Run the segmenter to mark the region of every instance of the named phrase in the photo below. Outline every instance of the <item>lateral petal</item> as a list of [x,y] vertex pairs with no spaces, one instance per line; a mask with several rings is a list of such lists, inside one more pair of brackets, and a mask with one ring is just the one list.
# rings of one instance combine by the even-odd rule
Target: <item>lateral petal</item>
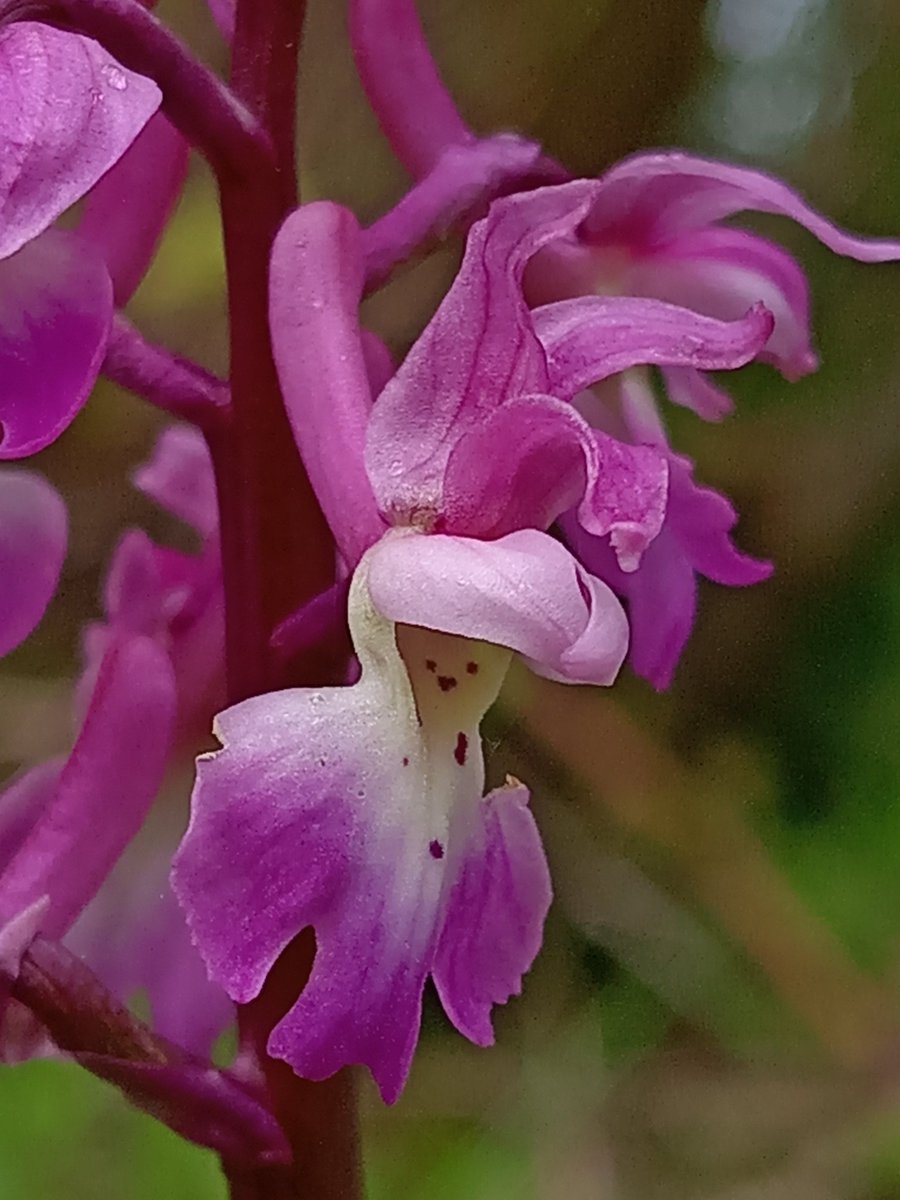
[[346,563],[354,567],[363,553],[384,531],[363,460],[367,424],[372,402],[359,319],[363,280],[363,262],[359,227],[351,211],[323,200],[301,207],[289,216],[277,236],[272,254],[270,273],[270,319],[274,353],[292,429],[315,491]]
[[87,401],[103,362],[113,309],[112,285],[103,261],[74,235],[51,229],[0,263],[0,373],[3,379],[3,393],[0,399],[0,459],[13,459],[33,454],[55,440],[69,425]]
[[588,240],[624,239],[648,246],[746,210],[784,215],[800,224],[835,253],[864,262],[892,261],[900,258],[900,241],[863,238],[848,234],[807,204],[802,197],[785,183],[765,173],[679,152],[638,153],[616,165],[602,177],[596,204],[583,230]]
[[94,40],[38,23],[25,21],[5,25],[0,34],[0,259],[9,257],[45,230],[59,215],[88,192],[128,148],[159,106],[162,93],[154,82],[122,67]]
[[761,352],[774,326],[772,317],[763,304],[755,304],[737,321],[721,321],[663,301],[641,297],[583,296],[546,305],[533,312],[534,326],[547,355],[550,391],[568,400],[590,385],[639,364],[714,369],[734,369],[747,363]]
[[0,656],[7,654],[26,639],[40,621],[55,592],[66,553],[68,522],[65,505],[55,489],[40,476],[29,471],[8,468],[0,471],[0,612]]

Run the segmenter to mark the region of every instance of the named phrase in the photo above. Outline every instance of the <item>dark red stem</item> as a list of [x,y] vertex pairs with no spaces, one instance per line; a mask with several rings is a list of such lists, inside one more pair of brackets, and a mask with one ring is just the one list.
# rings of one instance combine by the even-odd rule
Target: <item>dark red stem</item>
[[[273,238],[287,214],[297,203],[295,157],[297,61],[305,0],[238,0],[231,80],[235,95],[254,115],[267,134],[275,152],[275,170],[220,179],[231,321],[231,420],[227,436],[213,439],[221,512],[226,601],[228,691],[231,702],[284,684],[284,660],[269,645],[273,630],[283,619],[334,582],[334,542],[316,501],[291,434],[273,360],[268,317],[268,265]],[[268,1058],[266,1045],[271,1029],[297,997],[311,966],[314,950],[312,938],[301,938],[276,966],[260,998],[239,1011],[243,1042],[255,1049],[267,1081],[272,1104],[294,1151],[291,1200],[355,1200],[362,1195],[352,1087],[346,1073],[317,1085],[299,1079],[285,1064]],[[327,648],[306,653],[299,668],[293,663],[290,683],[322,684],[339,676],[343,666]],[[231,1180],[234,1196],[282,1197],[283,1181],[258,1177]]]
[[[294,143],[297,54],[303,15],[303,0],[252,0],[238,4],[232,79],[233,90],[267,131],[275,150],[275,169],[222,181],[222,202],[231,322],[232,435],[218,462],[227,602],[229,698],[232,702],[282,684],[279,661],[270,651],[270,635],[279,622],[333,582],[334,544],[308,481],[287,421],[272,354],[268,315],[268,266],[273,237],[296,201]],[[309,663],[307,677],[293,682],[321,682],[325,664]]]

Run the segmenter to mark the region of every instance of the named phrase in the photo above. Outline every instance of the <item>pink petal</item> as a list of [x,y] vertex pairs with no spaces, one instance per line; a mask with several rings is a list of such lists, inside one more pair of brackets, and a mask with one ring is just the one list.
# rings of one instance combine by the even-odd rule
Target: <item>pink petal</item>
[[366,427],[372,402],[357,313],[362,293],[363,267],[359,228],[350,211],[325,201],[307,205],[292,213],[277,236],[271,259],[270,314],[274,354],[293,431],[313,486],[345,561],[352,566],[383,531],[363,460]]
[[490,792],[481,803],[479,824],[466,846],[465,856],[449,898],[433,971],[434,980],[443,1006],[456,1028],[477,1045],[493,1044],[491,1008],[520,993],[522,977],[530,967],[541,946],[543,925],[552,897],[552,886],[540,836],[528,805],[528,790],[511,779],[506,786]]
[[134,480],[136,486],[163,508],[193,527],[204,538],[210,537],[218,528],[218,505],[211,457],[203,435],[192,426],[176,425],[168,428],[160,435],[150,459],[135,471]]
[[396,155],[415,178],[425,175],[448,146],[470,142],[474,136],[463,121],[442,81],[429,51],[413,0],[352,0],[349,11],[351,41],[356,67],[370,103]]
[[159,106],[162,95],[155,83],[120,66],[99,44],[87,38],[45,25],[23,21],[0,28],[0,146],[4,147],[0,173],[0,258],[7,258],[45,230],[66,209],[85,194],[124,153]]
[[521,290],[522,275],[529,259],[545,244],[575,229],[588,211],[596,185],[588,180],[514,195],[494,202],[488,216],[471,228],[461,269],[436,313],[374,405],[367,435],[366,463],[379,506],[396,523],[408,523],[414,514],[439,511],[445,466],[456,441],[499,406],[520,396],[548,391],[546,361]]
[[689,460],[671,454],[669,503],[662,531],[646,551],[636,572],[624,574],[603,541],[586,533],[571,513],[562,520],[567,543],[587,570],[601,578],[627,601],[631,638],[628,661],[633,670],[661,690],[669,686],[692,629],[696,613],[698,574],[728,586],[747,586],[764,580],[772,574],[772,565],[744,554],[734,546],[730,534],[738,516],[727,497],[693,482]]
[[666,457],[652,447],[627,445],[590,428],[573,407],[550,397],[533,396],[511,402],[488,416],[485,421],[458,441],[447,465],[440,530],[489,540],[528,526],[546,530],[556,518],[579,501],[579,518],[589,531],[611,538],[627,569],[633,569],[646,545],[657,535],[663,521],[667,486]]
[[755,235],[737,230],[713,227],[684,233],[640,261],[628,274],[628,289],[675,303],[722,320],[735,320],[756,302],[762,302],[774,317],[774,329],[759,357],[776,365],[788,378],[795,379],[814,370],[818,363],[810,342],[809,288],[805,275],[793,257],[779,247]]
[[668,524],[695,570],[715,582],[729,586],[745,586],[764,581],[772,575],[773,565],[753,558],[738,551],[731,541],[730,533],[738,519],[738,514],[728,499],[720,493],[697,484],[692,478],[693,464],[684,457],[673,455],[670,460],[671,480],[670,502]]
[[0,793],[0,870],[5,869],[5,865],[16,853],[44,809],[55,796],[63,764],[61,759],[51,759],[32,768],[14,778]]
[[68,523],[65,506],[55,489],[40,476],[24,470],[3,469],[0,473],[0,621],[0,656],[7,654],[24,640],[38,624],[55,592],[66,552]]
[[648,244],[668,240],[688,230],[697,229],[742,211],[751,210],[786,216],[802,225],[835,253],[865,262],[893,261],[900,257],[900,242],[861,238],[846,233],[809,206],[796,192],[779,180],[761,172],[677,152],[638,154],[614,166],[601,179],[601,191],[584,231],[590,240],[606,240],[611,237]]
[[738,321],[720,321],[664,302],[647,298],[588,296],[553,303],[534,310],[534,327],[547,353],[551,391],[569,400],[587,386],[638,364],[649,364],[710,369],[731,369],[744,365],[759,354],[771,332],[774,320],[762,304],[755,305]]
[[[314,926],[317,950],[309,983],[269,1039],[269,1051],[312,1079],[324,1078],[349,1062],[368,1064],[387,1102],[395,1100],[406,1078],[419,1030],[423,986],[443,937],[442,965],[451,1015],[458,1013],[463,1031],[479,1034],[491,1002],[508,998],[534,954],[548,894],[537,851],[519,817],[493,796],[482,802],[484,771],[478,724],[500,689],[510,653],[479,641],[406,625],[396,627],[378,612],[369,591],[371,569],[381,556],[382,543],[367,553],[354,576],[349,603],[350,626],[362,673],[354,687],[288,691],[253,698],[221,714],[216,729],[223,749],[200,759],[191,825],[175,861],[173,883],[210,972],[237,1001],[253,998],[278,955],[304,926]],[[465,903],[488,886],[483,875],[503,857],[517,859],[513,892],[497,880],[489,935],[462,934],[457,956],[451,944]],[[489,941],[504,955],[503,984],[483,959]],[[465,995],[458,976],[466,960],[478,974]],[[505,897],[515,905],[504,928],[497,908]],[[386,540],[430,542],[432,538],[398,535]],[[518,925],[523,944],[512,946]],[[478,1028],[468,1015],[478,1009]]]
[[161,113],[156,113],[114,167],[92,189],[87,198],[78,227],[79,234],[93,245],[104,260],[113,282],[116,306],[123,307],[138,288],[152,261],[169,219],[179,198],[186,176],[189,153],[188,143]]
[[555,539],[534,530],[521,530],[491,542],[441,535],[400,534],[386,538],[370,553],[369,585],[374,606],[392,621],[426,628],[511,648],[523,655],[540,674],[572,682],[607,684],[613,682],[627,650],[628,630],[623,611],[607,587],[583,572],[569,553]]
[[52,229],[0,264],[0,373],[4,382],[0,402],[0,459],[18,458],[35,453],[56,439],[67,427],[87,401],[103,360],[113,310],[111,282],[103,262],[73,235]]
[[149,639],[136,637],[113,644],[103,661],[83,728],[62,772],[54,798],[35,823],[0,880],[0,912],[5,920],[49,893],[50,906],[41,928],[46,936],[58,937],[68,928],[98,888],[142,822],[162,782],[168,755],[175,700],[172,672],[166,655]]

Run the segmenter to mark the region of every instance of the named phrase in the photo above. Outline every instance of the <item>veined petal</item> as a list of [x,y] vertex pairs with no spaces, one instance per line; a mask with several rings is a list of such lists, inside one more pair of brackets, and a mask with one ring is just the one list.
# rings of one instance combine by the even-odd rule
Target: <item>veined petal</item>
[[590,240],[624,240],[646,245],[657,243],[748,209],[786,216],[804,227],[835,253],[865,262],[893,261],[900,258],[900,241],[869,239],[847,234],[807,204],[801,196],[783,182],[765,173],[678,152],[658,152],[633,156],[616,165],[603,176],[596,203],[583,231]]
[[43,24],[24,21],[0,28],[0,259],[10,256],[42,232],[66,209],[85,194],[124,153],[159,106],[162,94],[155,83],[120,66],[96,41]]
[[0,615],[0,656],[7,654],[24,640],[40,621],[56,590],[66,551],[68,522],[64,503],[54,488],[41,477],[29,471],[8,469],[0,470]]
[[387,1101],[395,1099],[404,1082],[418,1034],[423,986],[434,959],[448,877],[456,870],[481,800],[484,773],[477,725],[500,686],[510,656],[497,648],[420,629],[398,630],[373,608],[366,579],[373,551],[356,570],[349,607],[352,631],[363,674],[353,688],[297,689],[254,698],[222,713],[215,726],[223,749],[200,759],[190,827],[174,863],[173,884],[210,973],[239,1002],[255,997],[279,954],[305,925],[316,929],[317,952],[310,979],[296,1004],[272,1032],[268,1049],[307,1077],[322,1079],[351,1061],[369,1065]]
[[490,540],[524,528],[547,529],[559,515],[578,503],[579,518],[590,532],[609,537],[626,570],[635,568],[642,552],[661,528],[665,507],[668,471],[665,456],[653,447],[626,445],[590,427],[573,406],[548,396],[531,396],[509,402],[460,439],[450,456],[445,477],[440,530]]
[[160,786],[167,760],[175,702],[175,686],[167,656],[149,639],[136,637],[115,642],[104,658],[82,730],[63,770],[52,802],[45,807],[0,878],[0,919],[6,920],[47,894],[51,901],[41,931],[50,938],[62,935],[96,891],[142,822]]
[[3,382],[0,398],[0,459],[18,458],[35,453],[55,440],[68,426],[86,402],[102,364],[113,311],[112,285],[103,261],[74,235],[51,229],[0,264],[0,376]]
[[442,535],[399,534],[385,538],[374,550],[369,561],[369,585],[374,606],[391,620],[510,648],[523,655],[534,669],[550,678],[607,685],[613,681],[627,650],[628,632],[624,613],[609,588],[582,571],[575,559],[553,538],[534,530],[520,530],[492,542]]
[[520,993],[522,976],[528,971],[540,948],[544,922],[552,897],[552,885],[539,833],[528,805],[528,790],[511,778],[506,786],[490,792],[481,803],[482,824],[468,841],[464,858],[449,897],[433,971],[434,981],[443,1006],[456,1028],[477,1045],[489,1045],[494,1042],[490,1008]]
[[817,359],[811,345],[809,287],[804,273],[790,253],[754,234],[727,228],[712,227],[684,233],[637,262],[628,273],[628,287],[639,294],[650,295],[726,321],[741,317],[753,303],[762,302],[774,318],[774,329],[759,357],[776,365],[787,378],[795,379],[817,368]]
[[384,530],[363,461],[366,426],[372,404],[358,315],[363,283],[363,262],[359,227],[353,214],[333,203],[322,201],[303,206],[289,216],[275,240],[271,261],[270,314],[274,355],[285,397],[287,413],[312,484],[344,559],[352,567]]
[[150,459],[134,472],[134,481],[136,486],[163,508],[191,526],[204,538],[210,537],[218,528],[218,505],[211,457],[203,435],[195,427],[176,425],[164,430],[157,441]]
[[534,326],[547,354],[550,391],[569,400],[587,386],[639,364],[715,369],[731,369],[744,365],[759,354],[773,329],[773,317],[762,304],[753,305],[740,320],[722,321],[658,300],[635,297],[587,296],[548,304],[534,311]]
[[365,461],[378,504],[394,523],[425,524],[440,511],[444,471],[455,442],[499,406],[520,396],[548,391],[546,358],[520,287],[526,263],[543,245],[575,229],[589,209],[596,185],[593,181],[578,181],[506,197],[493,203],[488,216],[471,227],[461,268],[438,310],[374,405],[367,433]]
[[152,261],[169,219],[181,193],[187,171],[189,152],[188,143],[161,113],[156,113],[119,161],[89,192],[78,227],[79,234],[96,248],[106,265],[113,283],[116,306],[123,307],[136,291]]

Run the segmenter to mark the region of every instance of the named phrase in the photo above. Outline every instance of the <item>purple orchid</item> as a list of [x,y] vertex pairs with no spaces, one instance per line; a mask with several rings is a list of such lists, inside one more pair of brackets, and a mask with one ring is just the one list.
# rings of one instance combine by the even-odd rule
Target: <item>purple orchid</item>
[[161,94],[155,83],[120,66],[101,46],[87,38],[34,23],[24,22],[0,28],[0,257],[0,359],[4,382],[0,413],[0,458],[17,458],[34,453],[56,439],[84,405],[102,363],[113,310],[113,289],[106,263],[76,234],[49,228],[60,214],[86,194],[127,150],[159,106]]
[[626,567],[634,566],[663,523],[667,472],[665,458],[651,448],[627,446],[589,427],[573,407],[552,395],[551,378],[564,390],[568,369],[600,378],[646,361],[738,366],[759,350],[771,327],[763,309],[728,325],[658,302],[586,300],[579,316],[596,334],[591,362],[566,358],[563,334],[550,363],[521,294],[521,274],[542,245],[579,224],[590,202],[592,185],[572,184],[500,200],[472,230],[458,278],[404,363],[372,403],[358,316],[364,269],[363,239],[352,215],[327,202],[296,211],[277,238],[272,265],[272,324],[276,358],[298,442],[352,578],[348,617],[362,676],[353,688],[299,689],[255,697],[219,715],[214,728],[223,748],[199,761],[191,825],[175,862],[173,881],[211,975],[240,1003],[255,997],[277,957],[305,925],[316,930],[318,950],[309,984],[272,1034],[268,1049],[311,1078],[324,1078],[349,1061],[368,1064],[388,1101],[400,1094],[417,1040],[423,987],[430,974],[456,1028],[480,1045],[492,1042],[491,1007],[516,993],[537,950],[551,893],[548,873],[523,786],[514,781],[483,798],[484,769],[478,724],[498,693],[514,651],[545,676],[568,682],[611,684],[627,649],[627,625],[613,593],[543,530],[573,505],[586,529],[608,538]]
[[[637,153],[597,179],[591,205],[581,224],[546,246],[530,265],[524,284],[532,305],[591,295],[652,297],[725,320],[740,316],[754,303],[763,302],[774,318],[772,333],[757,355],[792,381],[816,369],[818,362],[811,340],[809,289],[803,270],[790,254],[764,237],[721,224],[725,219],[747,210],[785,216],[803,226],[835,253],[867,263],[900,259],[900,242],[856,237],[837,228],[783,182],[762,173],[677,152]],[[632,633],[629,660],[634,670],[660,688],[668,687],[695,620],[698,575],[729,586],[744,586],[768,578],[773,567],[738,551],[729,537],[738,515],[727,498],[694,482],[690,460],[671,452],[649,383],[634,375],[620,379],[618,400],[583,404],[592,422],[631,443],[654,445],[671,461],[670,503],[662,532],[638,570],[631,574],[577,519],[565,517],[561,523],[568,542],[589,569],[627,599]],[[372,107],[398,158],[423,184],[441,157],[456,149],[470,154],[477,139],[461,117],[433,62],[412,0],[350,0],[351,33],[357,66]],[[662,367],[668,398],[708,420],[720,420],[732,410],[731,398],[697,365],[673,364]]]

